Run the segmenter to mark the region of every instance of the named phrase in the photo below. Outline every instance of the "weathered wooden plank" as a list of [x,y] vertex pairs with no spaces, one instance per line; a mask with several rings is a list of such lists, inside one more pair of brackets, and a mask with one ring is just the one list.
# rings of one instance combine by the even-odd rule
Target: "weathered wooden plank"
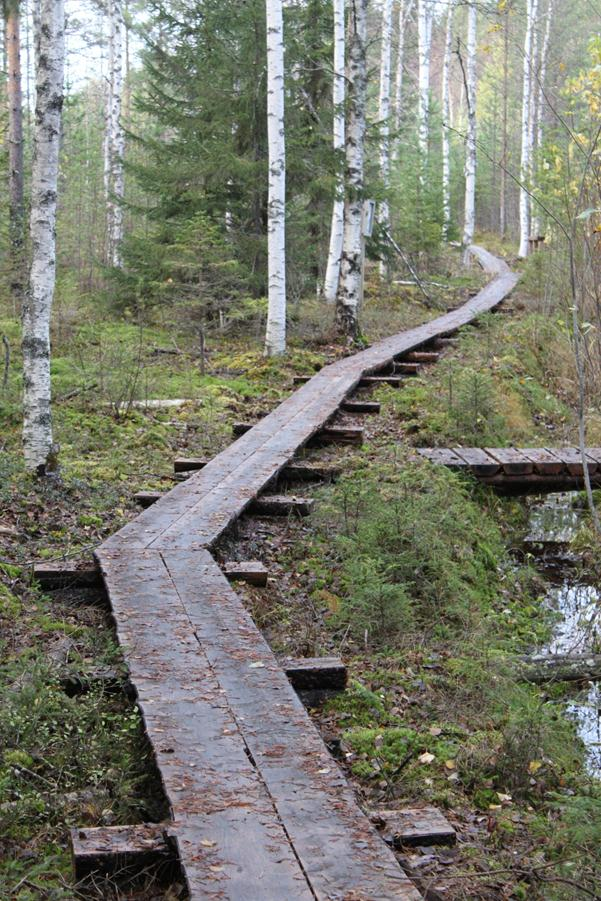
[[311,514],[315,503],[313,499],[299,497],[288,495],[263,495],[252,500],[249,506],[249,512],[254,515],[271,516],[286,516],[295,515],[303,517]]
[[[119,554],[101,549],[97,553],[110,594],[119,640],[126,653],[129,671],[173,816],[173,833],[192,899],[224,898],[248,901],[249,896],[277,901],[283,898],[314,900],[278,814],[253,761],[249,758],[245,741],[224,688],[197,637],[188,612],[159,552],[148,551]],[[199,567],[191,566],[190,576],[199,592]],[[213,564],[229,591],[227,580]],[[187,561],[196,560],[192,552]]]
[[397,810],[379,810],[373,813],[371,817],[372,822],[377,826],[386,842],[398,848],[422,845],[447,845],[456,843],[456,832],[454,828],[439,810],[431,806],[419,808],[405,808]]
[[147,508],[151,506],[161,499],[163,493],[158,491],[146,490],[142,490],[134,494],[133,498],[136,503],[143,508]]
[[379,402],[372,401],[352,400],[345,400],[341,405],[342,410],[349,413],[366,414],[376,414],[380,413],[381,405]]
[[404,360],[394,362],[394,371],[395,372],[410,376],[419,374],[421,370],[421,364],[416,362],[407,362]]
[[360,379],[358,387],[361,388],[367,388],[387,386],[399,388],[405,383],[405,377],[396,375],[390,375],[388,376],[365,376]]
[[268,579],[268,568],[260,561],[242,561],[240,562],[227,562],[224,566],[224,572],[228,579],[232,581],[243,581],[255,586],[260,587],[266,586]]
[[328,482],[335,481],[342,473],[342,467],[328,464],[294,462],[285,466],[280,472],[279,479],[284,482]]
[[488,455],[492,457],[501,464],[503,470],[506,475],[517,475],[522,476],[532,474],[534,470],[534,464],[519,450],[515,448],[487,448],[484,449]]
[[234,436],[238,437],[245,434],[250,431],[253,427],[253,423],[243,422],[235,422],[232,426],[232,432]]
[[174,473],[183,473],[201,470],[207,465],[208,461],[202,458],[189,458],[179,457],[174,460]]
[[39,584],[42,589],[49,590],[70,587],[102,587],[102,581],[99,569],[93,562],[79,565],[71,561],[48,561],[34,564],[33,569],[33,579]]
[[534,470],[536,474],[546,476],[557,476],[564,472],[566,468],[562,460],[555,454],[544,448],[528,448],[522,449],[522,453],[534,464]]
[[[549,449],[554,455],[558,456],[564,463],[569,473],[574,476],[583,476],[584,470],[580,449],[576,447],[561,447]],[[586,454],[587,466],[589,474],[593,473],[597,470],[598,466],[597,462]]]
[[134,826],[72,828],[70,833],[75,881],[79,882],[90,878],[109,877],[121,882],[147,871],[163,877],[175,876],[178,866],[176,847],[170,835],[170,824],[142,824]]
[[587,447],[587,457],[598,464],[598,467],[601,467],[601,448]]
[[428,364],[432,364],[438,362],[440,359],[440,353],[433,351],[412,351],[406,355],[405,359],[409,362]]
[[495,475],[500,471],[501,467],[498,461],[493,458],[485,451],[479,448],[471,448],[455,447],[454,452],[466,463],[473,474],[478,477],[486,477]]
[[417,453],[422,457],[437,465],[442,465],[450,468],[462,470],[469,470],[469,464],[452,449],[444,448],[417,448]]
[[199,640],[224,691],[249,750],[282,820],[316,898],[325,900],[334,898],[401,899],[417,901],[419,895],[357,806],[353,794],[268,646],[208,553],[203,554],[204,563],[199,566],[200,555],[184,551],[164,552],[164,558]]
[[347,426],[328,426],[319,430],[313,437],[310,442],[311,445],[316,445],[332,443],[335,444],[343,444],[362,445],[364,438],[364,431],[361,427]]
[[286,658],[280,662],[295,691],[309,691],[313,690],[330,691],[342,691],[346,688],[347,680],[347,668],[341,659],[337,657],[319,657],[315,658]]

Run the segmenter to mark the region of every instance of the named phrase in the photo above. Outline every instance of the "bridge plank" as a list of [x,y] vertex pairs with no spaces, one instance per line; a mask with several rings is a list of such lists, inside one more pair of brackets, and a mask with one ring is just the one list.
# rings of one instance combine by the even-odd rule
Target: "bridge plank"
[[457,447],[453,450],[459,457],[467,463],[471,472],[478,477],[488,477],[496,475],[501,468],[499,462],[492,457],[485,451],[479,448],[471,448]]
[[[561,458],[570,474],[574,476],[583,476],[584,470],[580,449],[576,447],[560,447],[551,451],[556,455]],[[586,456],[588,473],[592,474],[597,470],[598,464],[594,458],[589,457],[587,452]]]
[[518,449],[512,447],[510,448],[485,448],[486,453],[501,464],[503,470],[506,475],[520,475],[520,476],[532,474],[534,470],[534,463]]
[[446,448],[418,448],[417,451],[420,456],[428,460],[434,464],[443,465],[449,468],[462,470],[466,470],[470,467],[454,450]]
[[547,475],[556,476],[565,471],[565,465],[558,455],[545,448],[528,448],[522,449],[522,453],[526,456],[533,462],[535,473],[539,475]]

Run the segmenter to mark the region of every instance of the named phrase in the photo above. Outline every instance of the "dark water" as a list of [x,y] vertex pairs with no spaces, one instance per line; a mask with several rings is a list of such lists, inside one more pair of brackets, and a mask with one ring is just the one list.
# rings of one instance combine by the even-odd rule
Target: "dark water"
[[[547,496],[533,503],[530,510],[527,544],[549,574],[546,602],[556,619],[551,638],[547,645],[539,650],[540,655],[601,653],[601,591],[599,587],[588,583],[575,573],[566,547],[577,532],[584,512],[577,505],[580,496],[572,492]],[[579,734],[586,746],[589,772],[601,778],[601,686],[597,683],[589,683],[587,688],[576,695],[566,706],[566,712],[576,722]]]

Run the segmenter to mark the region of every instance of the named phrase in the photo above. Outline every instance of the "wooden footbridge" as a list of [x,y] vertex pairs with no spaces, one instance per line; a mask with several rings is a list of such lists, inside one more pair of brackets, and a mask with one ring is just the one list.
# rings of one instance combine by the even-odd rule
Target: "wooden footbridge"
[[[503,262],[476,246],[472,251],[493,280],[460,308],[425,324],[389,338],[360,353],[325,367],[231,446],[160,499],[110,539],[96,552],[118,635],[171,812],[171,822],[160,829],[164,842],[174,844],[191,898],[255,901],[381,901],[421,897],[363,812],[282,669],[210,551],[227,528],[272,487],[300,449],[325,427],[358,387],[394,378],[395,364],[414,352],[430,355],[435,343],[501,303],[518,280]],[[128,830],[103,830],[96,848],[88,830],[74,831],[75,853],[97,862],[117,849],[128,850]]]
[[584,458],[579,447],[569,447],[544,448],[471,448],[467,447],[445,448],[419,448],[418,454],[431,462],[461,472],[471,474],[500,493],[509,495],[580,490],[584,489],[584,473],[586,468],[593,487],[601,487],[601,448],[590,447],[585,449]]

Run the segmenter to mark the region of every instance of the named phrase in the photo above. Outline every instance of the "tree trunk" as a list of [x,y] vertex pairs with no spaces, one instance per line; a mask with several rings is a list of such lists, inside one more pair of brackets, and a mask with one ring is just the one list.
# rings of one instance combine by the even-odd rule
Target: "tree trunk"
[[107,98],[105,146],[105,166],[104,175],[107,211],[107,231],[106,235],[107,263],[117,267],[121,265],[121,247],[123,236],[123,218],[124,174],[123,161],[125,149],[125,135],[121,119],[121,113],[123,89],[123,41],[124,25],[122,4],[121,0],[108,0],[109,26],[109,86]]
[[362,298],[363,262],[364,149],[366,121],[367,69],[366,45],[368,0],[350,0],[348,84],[349,100],[349,117],[346,144],[346,189],[343,246],[339,286],[336,301],[336,322],[339,333],[354,338],[359,336],[359,311]]
[[529,185],[531,174],[532,153],[531,136],[532,58],[533,49],[534,27],[538,10],[538,0],[527,0],[527,19],[524,50],[523,85],[522,119],[521,126],[521,153],[520,176],[521,183],[520,194],[520,236],[519,257],[524,258],[528,257],[530,230],[530,208]]
[[[379,220],[384,229],[388,231],[390,224],[390,217],[387,196],[390,184],[390,107],[391,73],[392,11],[392,0],[384,0],[382,11],[381,59],[380,72],[379,107],[380,137],[380,175],[385,193],[385,198],[380,205]],[[385,279],[388,269],[385,259],[380,262],[380,276]]]
[[477,126],[476,115],[476,63],[477,41],[477,6],[471,2],[468,8],[468,14],[466,94],[467,110],[467,127],[465,169],[465,201],[463,245],[466,250],[473,242],[475,227],[476,158],[476,130]]
[[504,8],[503,47],[503,89],[502,112],[502,141],[499,209],[499,226],[501,239],[505,237],[507,226],[507,178],[508,156],[508,106],[509,72],[509,4]]
[[334,112],[333,125],[333,145],[336,157],[337,174],[336,179],[336,193],[333,206],[327,267],[324,288],[325,297],[328,303],[335,303],[339,280],[344,228],[344,169],[343,152],[345,144],[345,111],[344,107],[346,90],[345,69],[345,0],[334,0],[334,50],[333,103]]
[[265,346],[265,354],[271,356],[286,353],[286,304],[285,195],[286,173],[284,115],[284,46],[282,0],[266,0],[267,28],[267,108],[269,159],[268,216],[268,313]]
[[429,108],[431,21],[432,14],[431,5],[431,0],[418,0],[418,54],[419,58],[418,87],[418,134],[419,146],[423,166],[427,160],[429,140]]
[[[540,61],[538,80],[535,127],[535,132],[537,156],[537,169],[540,162],[543,138],[543,111],[546,102],[545,95],[545,87],[548,53],[550,42],[555,0],[549,0],[547,11],[545,32]],[[534,238],[540,237],[542,231],[540,214],[535,204],[533,208],[531,233]],[[539,179],[535,178],[535,182]]]
[[55,459],[52,436],[49,325],[55,282],[56,258],[55,235],[59,149],[63,95],[64,52],[64,0],[42,0],[36,48],[36,99],[30,228],[32,253],[29,290],[23,304],[23,353],[24,407],[23,438],[25,462],[28,469],[42,475],[54,469]]
[[398,159],[400,148],[400,137],[399,133],[401,126],[403,114],[403,96],[404,56],[406,33],[407,28],[414,5],[414,0],[400,0],[398,19],[398,34],[396,64],[395,89],[395,129],[397,133],[394,148],[394,158]]
[[22,298],[24,277],[23,269],[24,221],[23,197],[24,191],[23,120],[20,45],[20,7],[19,0],[5,3],[5,40],[7,67],[8,135],[9,228],[11,260],[11,287],[15,301],[20,302]]
[[442,142],[443,196],[443,236],[445,241],[449,241],[451,222],[450,171],[450,72],[452,53],[452,31],[453,17],[456,0],[450,0],[447,15],[445,46],[442,79]]

